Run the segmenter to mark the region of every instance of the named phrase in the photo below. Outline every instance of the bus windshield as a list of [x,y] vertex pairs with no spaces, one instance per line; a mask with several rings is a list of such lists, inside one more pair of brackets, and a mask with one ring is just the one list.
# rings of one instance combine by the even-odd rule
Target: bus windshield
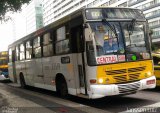
[[88,49],[89,64],[94,65],[103,64],[114,63],[130,61],[135,61],[139,60],[150,59],[150,50],[148,40],[148,35],[146,35],[146,22],[139,22],[135,20],[136,21],[131,21],[105,22],[91,22],[89,23],[91,27],[92,31],[92,36],[93,40],[88,42],[87,41]]

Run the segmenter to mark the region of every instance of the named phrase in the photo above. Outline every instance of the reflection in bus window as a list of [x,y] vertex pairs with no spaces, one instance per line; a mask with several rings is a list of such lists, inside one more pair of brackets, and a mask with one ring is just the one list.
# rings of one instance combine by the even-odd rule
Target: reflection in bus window
[[20,47],[20,60],[24,60],[25,59],[25,55],[24,44],[21,44]]
[[41,50],[40,41],[40,37],[38,37],[34,39],[33,44],[33,50],[35,58],[37,58],[41,57]]
[[32,53],[32,48],[31,41],[27,41],[29,42],[26,42],[26,59],[31,59]]
[[62,27],[58,29],[57,30],[57,40],[55,41],[57,41],[55,46],[56,48],[56,54],[60,54],[67,53],[70,51],[69,40],[68,38],[67,40],[66,33],[65,26]]
[[53,51],[52,40],[50,36],[50,33],[46,33],[43,37],[43,56],[49,56],[53,55]]
[[16,46],[16,61],[20,60],[19,53],[20,53],[19,50],[19,46]]

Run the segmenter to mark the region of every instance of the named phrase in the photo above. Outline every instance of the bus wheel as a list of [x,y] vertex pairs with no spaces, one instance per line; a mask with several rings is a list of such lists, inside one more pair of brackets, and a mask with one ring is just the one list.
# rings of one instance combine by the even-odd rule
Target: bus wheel
[[58,95],[59,95],[64,98],[68,98],[68,90],[66,81],[63,79],[60,80],[56,82],[59,82],[56,84],[57,88],[56,87],[57,91]]
[[20,78],[20,82],[21,88],[26,88],[26,85],[25,80],[23,75],[21,73]]

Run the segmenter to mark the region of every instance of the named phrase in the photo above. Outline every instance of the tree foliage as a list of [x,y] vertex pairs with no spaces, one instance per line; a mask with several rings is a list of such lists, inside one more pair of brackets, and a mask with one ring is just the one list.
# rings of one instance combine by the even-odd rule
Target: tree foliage
[[0,20],[5,20],[6,19],[5,14],[8,12],[13,11],[11,12],[16,12],[20,10],[21,10],[22,5],[26,3],[30,3],[28,2],[32,0],[0,0]]

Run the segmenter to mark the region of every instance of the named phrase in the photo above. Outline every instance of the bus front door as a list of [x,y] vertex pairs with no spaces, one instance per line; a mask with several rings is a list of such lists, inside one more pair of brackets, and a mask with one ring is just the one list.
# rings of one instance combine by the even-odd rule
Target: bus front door
[[78,72],[74,72],[79,76],[76,76],[78,81],[77,85],[75,86],[79,86],[76,88],[80,90],[78,91],[80,94],[84,94],[86,95],[87,93],[86,86],[85,69],[85,65],[84,65],[85,63],[83,49],[82,45],[83,46],[82,42],[83,44],[83,30],[82,26],[80,26],[72,28],[72,34],[71,32],[72,36],[71,35],[72,39],[72,49],[73,53],[77,53],[75,55],[76,59],[77,59],[75,64],[78,66],[74,66],[79,69],[75,69],[79,71]]

